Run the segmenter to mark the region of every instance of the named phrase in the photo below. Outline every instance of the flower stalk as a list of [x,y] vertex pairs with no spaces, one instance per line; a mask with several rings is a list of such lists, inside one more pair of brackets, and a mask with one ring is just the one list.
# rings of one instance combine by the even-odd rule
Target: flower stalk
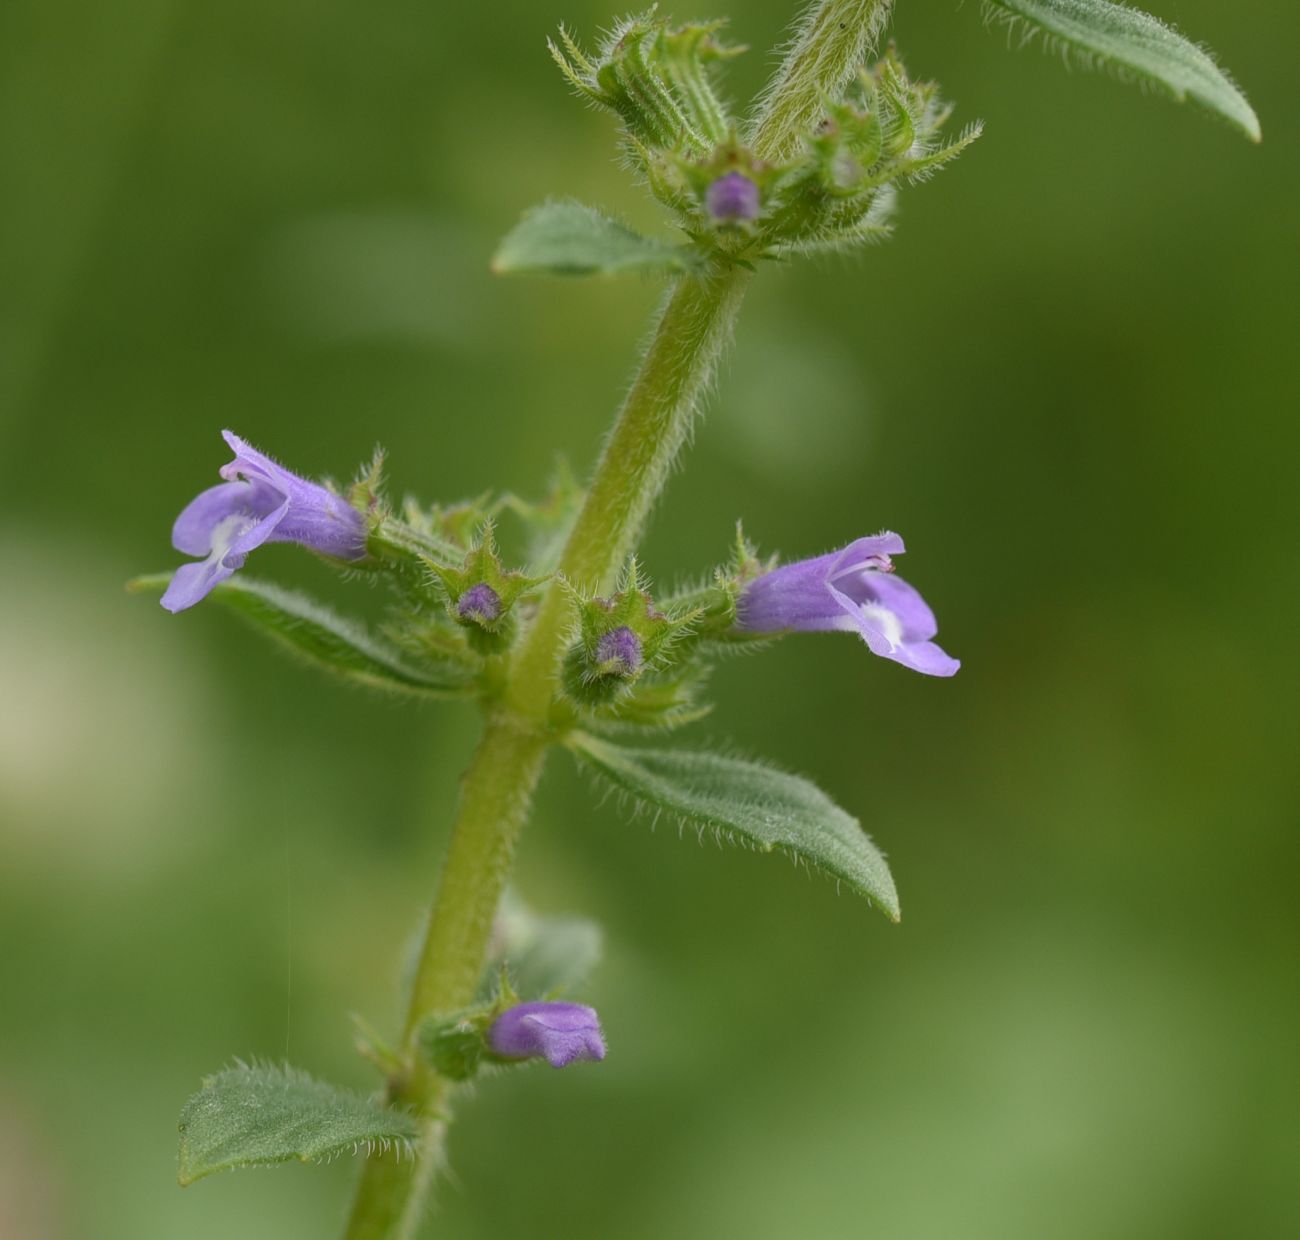
[[[550,725],[560,669],[571,627],[570,603],[564,591],[552,581],[510,664],[502,699],[492,714],[462,785],[458,811],[414,983],[401,1051],[405,1071],[389,1082],[390,1101],[412,1108],[426,1118],[426,1135],[413,1158],[401,1163],[393,1153],[370,1159],[364,1168],[345,1240],[411,1240],[417,1230],[442,1151],[451,1085],[418,1058],[418,1032],[425,1021],[469,1003],[484,965],[493,920],[549,746],[562,735]],[[699,404],[730,337],[752,273],[743,266],[719,259],[700,272],[678,277],[661,310],[654,334],[606,444],[560,559],[559,574],[575,587],[607,589],[635,544],[688,435]],[[889,0],[824,0],[813,6],[764,106],[756,131],[762,153],[788,150],[805,129],[810,107],[834,90],[857,67],[883,22]]]

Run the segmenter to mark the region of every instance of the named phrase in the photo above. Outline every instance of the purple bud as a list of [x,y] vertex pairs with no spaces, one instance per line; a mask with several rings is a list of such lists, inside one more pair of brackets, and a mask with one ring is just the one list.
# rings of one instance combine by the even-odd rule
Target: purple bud
[[488,583],[478,583],[464,592],[456,604],[457,615],[462,619],[491,624],[498,619],[501,613],[501,600],[497,592]]
[[518,1005],[507,1010],[494,1022],[488,1032],[488,1042],[493,1052],[501,1057],[513,1059],[544,1057],[552,1067],[561,1068],[578,1059],[598,1061],[604,1058],[606,1051],[597,1014],[593,1008],[573,1003],[536,1001]]
[[640,671],[643,661],[643,650],[641,640],[633,630],[626,626],[621,626],[602,635],[597,644],[595,661],[603,673],[628,677],[634,676]]
[[715,220],[724,221],[753,220],[758,216],[760,208],[760,192],[758,186],[748,177],[736,170],[713,181],[707,189],[706,200],[708,212]]
[[223,435],[236,457],[219,471],[225,481],[199,494],[182,512],[173,526],[172,544],[178,551],[207,559],[178,568],[162,599],[162,606],[174,613],[194,605],[242,566],[250,552],[265,542],[293,542],[345,561],[365,557],[366,522],[342,497],[281,467],[228,430]]
[[928,675],[952,676],[961,665],[932,641],[938,630],[935,617],[918,592],[895,575],[891,557],[905,550],[899,535],[887,532],[858,540],[837,552],[779,567],[749,583],[739,601],[737,628],[742,631],[760,632],[845,630],[858,632],[872,652]]

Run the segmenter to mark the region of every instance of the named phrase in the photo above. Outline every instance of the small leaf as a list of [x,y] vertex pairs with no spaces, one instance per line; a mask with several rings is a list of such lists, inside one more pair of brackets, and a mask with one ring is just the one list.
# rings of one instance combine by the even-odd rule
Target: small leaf
[[184,1187],[219,1170],[300,1160],[307,1163],[342,1153],[408,1144],[419,1136],[419,1124],[411,1114],[385,1107],[358,1094],[328,1086],[293,1068],[238,1065],[206,1079],[201,1090],[187,1101],[180,1115],[179,1181]]
[[548,203],[530,210],[500,244],[491,264],[497,274],[542,273],[565,275],[611,274],[627,271],[685,271],[696,265],[695,252],[686,246],[675,246],[643,236],[586,205],[568,201]]
[[[213,589],[209,597],[239,614],[253,625],[310,662],[350,680],[386,690],[422,696],[460,695],[466,691],[466,674],[456,665],[413,668],[399,651],[302,594],[241,576],[224,581]],[[133,591],[163,591],[171,578],[167,573],[136,578],[127,587]]]
[[665,811],[701,831],[712,830],[726,838],[752,845],[764,853],[779,849],[826,871],[878,905],[895,922],[900,918],[897,894],[887,863],[857,822],[809,781],[762,764],[706,752],[628,749],[582,734],[570,736],[569,745],[605,779],[651,809]]
[[489,962],[480,985],[480,997],[489,998],[497,992],[500,966],[506,967],[512,987],[523,1000],[545,999],[580,987],[598,963],[602,952],[602,933],[595,923],[581,918],[536,915],[516,897],[508,893],[498,914],[496,933],[501,948]]
[[1191,98],[1236,124],[1254,141],[1261,141],[1258,117],[1242,93],[1206,52],[1154,17],[1136,9],[1103,0],[985,0],[989,10],[999,18],[1013,24],[1022,21],[1081,55],[1086,62],[1097,62],[1164,88],[1179,102]]

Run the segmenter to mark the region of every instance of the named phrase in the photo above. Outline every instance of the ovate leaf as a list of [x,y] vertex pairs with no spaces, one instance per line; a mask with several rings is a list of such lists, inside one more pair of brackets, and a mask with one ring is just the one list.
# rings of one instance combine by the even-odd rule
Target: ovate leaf
[[668,244],[639,234],[594,209],[575,202],[551,202],[530,210],[502,241],[492,261],[492,269],[499,274],[542,273],[565,275],[613,274],[628,271],[683,271],[694,265],[695,255],[689,247]]
[[[349,680],[392,691],[423,696],[452,696],[466,690],[466,676],[456,664],[413,667],[396,648],[368,633],[362,626],[340,617],[305,595],[241,576],[221,582],[211,591],[210,599],[234,611],[257,628],[307,660]],[[170,580],[168,573],[137,578],[128,585],[131,590],[162,592]]]
[[899,920],[899,906],[895,885],[885,860],[858,823],[812,783],[800,777],[755,762],[707,752],[623,748],[581,733],[569,739],[572,749],[605,780],[652,811],[662,811],[698,829],[769,852],[779,849],[832,875],[878,905],[893,920]]
[[1103,0],[985,0],[990,10],[1010,22],[1022,22],[1081,55],[1085,61],[1094,61],[1163,88],[1179,101],[1191,98],[1236,124],[1255,142],[1262,137],[1258,117],[1242,93],[1206,52],[1154,17],[1138,10]]
[[178,1178],[183,1187],[220,1170],[290,1161],[315,1161],[346,1152],[369,1151],[412,1143],[420,1132],[414,1116],[315,1080],[296,1069],[240,1065],[205,1079],[202,1089],[185,1103],[179,1122],[180,1143]]

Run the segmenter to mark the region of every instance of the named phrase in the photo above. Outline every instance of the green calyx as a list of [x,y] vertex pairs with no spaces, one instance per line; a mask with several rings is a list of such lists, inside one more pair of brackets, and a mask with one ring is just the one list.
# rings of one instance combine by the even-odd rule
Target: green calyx
[[592,708],[606,705],[623,695],[647,673],[664,671],[672,664],[674,647],[689,633],[697,618],[695,610],[677,609],[670,615],[657,608],[647,590],[635,559],[631,560],[618,592],[609,598],[573,596],[579,623],[578,639],[565,657],[563,682],[566,693],[580,706]]
[[768,219],[766,239],[773,254],[844,249],[888,236],[895,187],[901,183],[922,181],[956,157],[981,135],[979,123],[967,127],[955,140],[945,141],[941,132],[953,109],[940,98],[937,83],[912,81],[892,49],[870,69],[862,69],[841,99],[827,101],[822,117],[806,139],[802,151],[783,166]]
[[487,1036],[491,1026],[502,1013],[521,1001],[512,986],[506,969],[502,967],[499,973],[495,993],[491,999],[449,1015],[431,1017],[420,1027],[418,1043],[421,1054],[439,1075],[458,1083],[470,1081],[488,1064],[507,1064],[512,1062],[493,1055]]
[[694,23],[674,28],[651,11],[617,25],[592,58],[587,56],[568,32],[561,28],[557,42],[547,42],[552,55],[567,80],[582,96],[615,112],[622,120],[630,142],[654,149],[682,149],[701,155],[726,138],[733,125],[714,88],[713,73],[715,66],[745,49],[725,47],[714,37],[725,22]]
[[504,569],[496,545],[492,523],[488,520],[482,523],[478,537],[459,566],[448,565],[426,556],[423,561],[445,593],[449,615],[463,630],[471,645],[481,654],[496,654],[506,649],[514,636],[514,607],[519,600],[537,589],[546,579]]

